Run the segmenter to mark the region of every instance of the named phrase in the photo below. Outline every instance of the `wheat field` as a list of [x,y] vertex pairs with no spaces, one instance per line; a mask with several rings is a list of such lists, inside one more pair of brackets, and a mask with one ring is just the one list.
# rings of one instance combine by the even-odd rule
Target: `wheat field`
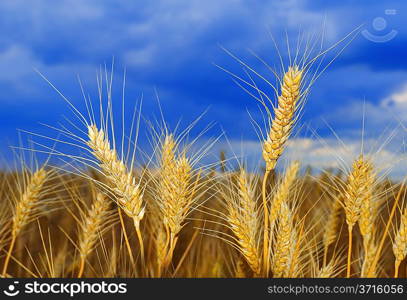
[[[407,229],[406,185],[383,176],[375,164],[372,153],[362,151],[345,170],[325,170],[317,174],[312,173],[298,160],[280,162],[288,141],[292,136],[308,98],[311,87],[319,75],[310,71],[315,61],[306,53],[302,58],[291,62],[276,74],[275,95],[266,95],[251,80],[243,82],[256,91],[255,98],[263,108],[267,119],[267,127],[258,145],[263,155],[256,172],[245,166],[244,159],[236,157],[226,159],[224,153],[211,153],[220,158],[214,163],[204,166],[199,162],[209,153],[216,140],[201,144],[198,151],[191,151],[200,137],[191,136],[192,123],[183,130],[171,130],[163,120],[159,126],[150,125],[151,153],[138,148],[139,123],[144,121],[140,112],[141,105],[136,105],[130,123],[125,123],[120,114],[115,118],[109,82],[99,81],[101,91],[105,86],[108,94],[95,104],[85,97],[86,110],[82,111],[64,97],[74,116],[67,126],[54,127],[58,138],[31,134],[54,144],[47,147],[45,141],[35,146],[17,146],[17,167],[1,173],[0,241],[2,277],[153,277],[216,277],[282,277],[286,278],[309,277],[325,278],[336,277],[406,277]],[[80,150],[78,154],[58,150],[59,142]],[[36,156],[44,153],[49,157],[58,157],[64,162],[56,165],[52,159],[40,160]],[[237,161],[232,169],[225,161]]]

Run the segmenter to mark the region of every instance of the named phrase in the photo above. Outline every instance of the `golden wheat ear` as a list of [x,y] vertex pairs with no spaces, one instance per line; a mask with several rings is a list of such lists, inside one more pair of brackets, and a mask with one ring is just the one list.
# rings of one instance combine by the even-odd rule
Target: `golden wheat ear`
[[165,238],[168,243],[163,247],[164,232],[159,232],[156,239],[157,260],[159,264],[159,274],[171,263],[174,251],[177,244],[178,236],[184,225],[186,219],[193,208],[195,201],[195,195],[200,176],[199,172],[195,175],[192,164],[186,153],[185,149],[180,149],[172,134],[166,134],[163,140],[160,151],[161,157],[160,156],[157,190],[155,194],[162,218],[161,223],[165,231]]
[[277,106],[274,111],[274,117],[272,120],[271,126],[266,140],[263,145],[263,157],[266,163],[266,170],[270,171],[275,168],[277,161],[284,151],[284,147],[292,131],[295,122],[298,105],[301,93],[301,81],[303,77],[303,70],[300,70],[298,66],[290,66],[283,77],[283,82],[281,86],[281,94],[278,98]]
[[272,265],[271,269],[273,273],[273,277],[283,277],[286,272],[287,272],[289,265],[291,242],[293,236],[294,230],[293,218],[292,213],[289,207],[285,202],[281,206],[278,221],[278,228],[274,246],[273,249]]
[[331,278],[333,274],[335,269],[335,265],[331,262],[319,269],[316,275],[316,278]]
[[272,233],[274,225],[280,212],[281,206],[289,200],[289,196],[293,186],[298,174],[300,168],[300,164],[298,161],[294,161],[287,169],[285,173],[283,178],[277,187],[272,199],[270,209],[270,233]]
[[81,230],[79,239],[78,248],[80,256],[80,266],[77,277],[80,278],[82,277],[84,270],[86,261],[88,257],[92,252],[102,231],[109,229],[109,218],[112,214],[112,211],[110,209],[110,203],[105,195],[99,192],[97,192],[93,203],[81,225]]
[[127,171],[127,168],[123,161],[119,159],[116,150],[112,148],[110,142],[101,128],[100,130],[94,125],[88,126],[88,145],[92,150],[93,155],[97,158],[100,164],[100,167],[110,182],[112,190],[117,196],[117,202],[127,215],[133,219],[138,225],[144,216],[145,209],[143,201],[141,188],[133,174]]
[[368,161],[368,167],[366,171],[366,184],[365,182],[366,189],[363,196],[360,211],[360,217],[358,221],[360,231],[362,235],[365,253],[368,253],[368,248],[374,233],[375,229],[375,221],[378,213],[377,200],[374,195],[375,181],[375,175],[372,164]]
[[352,165],[352,170],[348,177],[348,180],[345,192],[344,206],[346,217],[346,221],[348,225],[348,246],[347,278],[350,278],[351,265],[352,243],[352,233],[354,225],[359,221],[361,214],[361,209],[364,202],[365,202],[367,197],[370,202],[370,192],[373,173],[372,163],[360,154],[359,158],[354,161]]
[[96,158],[103,173],[108,180],[109,186],[114,196],[114,200],[133,221],[139,241],[141,258],[144,262],[144,246],[140,227],[140,223],[144,216],[145,212],[145,205],[143,199],[143,192],[133,173],[128,171],[126,166],[123,161],[119,159],[118,155],[115,149],[111,147],[110,142],[105,133],[101,128],[100,130],[94,125],[90,125],[88,128],[88,140],[87,144],[91,149],[93,154]]
[[26,226],[36,216],[38,216],[38,206],[42,191],[45,183],[49,176],[49,172],[42,168],[32,174],[24,190],[20,196],[16,204],[15,209],[12,220],[12,224],[11,235],[12,237],[4,264],[3,269],[2,275],[5,276],[7,272],[8,265],[17,237],[25,225]]
[[343,255],[343,251],[338,251],[340,252],[334,252],[330,260],[329,261],[318,268],[318,264],[316,267],[317,268],[316,273],[314,270],[314,276],[312,277],[319,278],[334,278],[339,277],[341,273],[342,274],[346,267],[347,266],[343,264],[344,259],[345,261],[345,256]]
[[239,173],[237,185],[237,195],[230,197],[226,197],[227,215],[227,219],[229,226],[236,238],[237,243],[237,247],[256,276],[260,275],[261,269],[261,258],[259,248],[259,233],[260,226],[259,217],[256,200],[253,188],[248,180],[248,176],[243,168],[242,168]]

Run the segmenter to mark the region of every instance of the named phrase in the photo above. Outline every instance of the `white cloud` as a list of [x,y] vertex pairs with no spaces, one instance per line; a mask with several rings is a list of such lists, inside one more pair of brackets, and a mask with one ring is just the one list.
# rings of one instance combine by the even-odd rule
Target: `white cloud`
[[[355,139],[345,139],[341,142],[335,138],[316,139],[312,138],[292,138],[287,144],[285,151],[278,164],[278,167],[284,167],[294,160],[299,160],[303,167],[311,166],[316,173],[328,168],[339,169],[347,173],[350,169],[352,162],[361,154],[362,141]],[[374,138],[363,140],[363,152],[371,157],[377,170],[382,174],[388,174],[392,177],[396,178],[400,178],[405,175],[404,161],[406,157],[400,150],[401,147],[384,141],[379,142]],[[263,163],[261,155],[261,143],[254,140],[246,140],[240,141],[234,140],[227,143],[221,143],[217,145],[213,152],[225,150],[231,164],[238,162],[244,162],[251,170],[258,170]],[[383,143],[385,147],[382,149]]]
[[[288,144],[286,156],[289,160],[298,159],[305,165],[309,165],[318,170],[322,170],[326,168],[331,168],[340,169],[346,172],[350,167],[353,160],[359,156],[361,152],[370,156],[375,163],[376,167],[381,170],[394,172],[398,162],[405,157],[400,153],[400,149],[391,144],[391,140],[387,145],[385,141],[378,141],[374,138],[364,139],[363,144],[361,139],[345,139],[341,141],[335,138],[314,139],[308,138],[297,138],[289,141]],[[386,146],[382,148],[383,144]]]
[[395,109],[403,108],[405,111],[407,108],[407,82],[402,85],[402,87],[381,101],[381,105],[386,107],[397,108]]

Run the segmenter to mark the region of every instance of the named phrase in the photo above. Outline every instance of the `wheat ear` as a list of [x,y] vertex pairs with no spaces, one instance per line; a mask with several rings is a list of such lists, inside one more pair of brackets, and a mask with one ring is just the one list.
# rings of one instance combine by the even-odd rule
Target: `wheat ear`
[[333,276],[335,269],[335,261],[331,261],[331,262],[325,265],[317,271],[316,278],[330,278]]
[[266,163],[266,170],[263,178],[262,193],[264,215],[263,250],[263,257],[265,265],[265,273],[267,274],[269,270],[269,226],[268,224],[269,220],[266,190],[267,179],[270,171],[274,169],[278,159],[282,154],[284,150],[285,144],[291,133],[295,123],[297,110],[301,92],[301,82],[303,75],[303,70],[301,70],[296,66],[290,66],[285,74],[284,74],[281,87],[281,94],[278,98],[277,106],[274,110],[274,118],[272,121],[270,130],[266,140],[263,144],[263,158]]
[[261,261],[258,246],[258,239],[259,221],[257,209],[256,200],[254,196],[254,192],[249,184],[245,170],[242,168],[240,171],[237,184],[238,188],[238,195],[236,200],[232,199],[227,199],[228,217],[227,219],[231,229],[235,236],[238,244],[238,248],[248,263],[255,275],[259,275],[260,273]]
[[371,178],[373,175],[373,169],[371,163],[365,159],[363,155],[360,155],[359,158],[354,161],[352,165],[352,170],[348,177],[347,188],[346,186],[344,205],[346,216],[346,221],[348,225],[348,246],[347,277],[350,277],[351,262],[352,244],[352,235],[353,227],[360,218],[362,204],[369,195],[370,185],[372,181]]
[[79,240],[79,248],[78,246],[80,257],[80,267],[77,278],[81,278],[83,274],[86,260],[89,255],[93,250],[98,239],[99,233],[102,227],[107,228],[106,221],[110,214],[109,209],[109,203],[104,195],[100,193],[96,193],[96,198],[82,224],[81,225],[82,228]]
[[373,197],[373,192],[375,177],[372,166],[370,164],[370,170],[367,170],[366,183],[366,189],[362,200],[359,221],[358,219],[359,228],[363,238],[363,242],[365,253],[367,253],[369,245],[371,241],[375,227],[375,220],[377,213],[377,207]]
[[167,135],[163,143],[162,150],[161,165],[159,187],[158,186],[161,207],[163,218],[163,223],[167,231],[167,238],[169,243],[167,247],[168,250],[164,262],[164,266],[168,265],[171,261],[174,249],[176,245],[179,233],[187,216],[190,212],[192,208],[194,190],[199,179],[195,180],[195,185],[191,182],[193,175],[191,163],[183,152],[178,158],[177,153],[177,145],[172,135]]
[[276,191],[272,199],[270,210],[270,230],[273,231],[274,224],[280,212],[280,209],[283,203],[287,202],[289,197],[290,191],[297,177],[300,166],[300,164],[298,161],[294,161],[287,169],[283,178],[281,182],[278,186]]
[[284,151],[285,144],[291,133],[295,120],[298,101],[300,98],[300,89],[303,72],[296,66],[290,67],[284,75],[281,90],[281,94],[278,98],[278,103],[276,108],[274,111],[274,116],[269,133],[266,140],[263,145],[263,157],[266,163],[266,168],[269,172],[274,169],[278,159]]
[[293,220],[292,213],[289,207],[286,203],[283,203],[281,207],[279,216],[278,221],[278,227],[275,244],[274,245],[273,252],[272,267],[273,277],[282,277],[286,271],[288,266],[290,255],[291,246],[291,241],[293,234],[294,229],[293,224]]
[[7,254],[3,268],[2,274],[3,278],[6,274],[8,265],[15,243],[16,239],[18,235],[26,224],[30,222],[30,219],[34,212],[35,212],[36,206],[40,197],[43,186],[47,178],[48,172],[42,168],[33,173],[24,191],[21,195],[19,200],[16,206],[12,221],[12,238]]
[[144,261],[144,248],[142,236],[140,229],[140,223],[144,216],[145,208],[143,201],[143,195],[139,184],[136,183],[136,179],[132,173],[127,171],[125,164],[118,157],[116,150],[112,149],[110,143],[103,130],[99,130],[95,125],[90,125],[88,128],[88,136],[89,140],[87,143],[91,149],[93,154],[99,162],[100,167],[107,178],[112,189],[116,196],[117,202],[126,214],[133,220],[140,246],[140,250],[142,261]]
[[405,208],[401,217],[401,220],[400,225],[395,237],[393,244],[393,252],[395,256],[395,273],[394,277],[396,278],[398,277],[399,267],[401,262],[403,261],[407,254],[407,208]]
[[[269,241],[272,241],[274,232],[274,226],[280,212],[281,206],[288,201],[290,191],[293,185],[298,174],[299,169],[300,165],[298,161],[294,161],[287,169],[283,178],[281,182],[278,186],[272,199],[269,215]],[[268,261],[266,265],[267,265],[271,262]],[[270,254],[268,259],[270,259]]]

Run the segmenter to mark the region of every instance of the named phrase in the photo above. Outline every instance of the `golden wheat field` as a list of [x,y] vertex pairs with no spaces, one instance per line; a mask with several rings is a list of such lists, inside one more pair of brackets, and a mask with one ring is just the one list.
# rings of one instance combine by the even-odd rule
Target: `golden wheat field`
[[[258,145],[263,155],[256,172],[246,167],[243,158],[225,158],[224,153],[211,153],[219,157],[216,163],[204,166],[199,161],[209,153],[216,139],[191,151],[201,136],[191,136],[192,123],[183,130],[170,130],[163,119],[159,126],[151,125],[150,136],[153,151],[145,153],[137,147],[140,122],[148,122],[140,115],[141,104],[136,106],[130,123],[123,122],[121,114],[115,115],[108,81],[99,87],[108,92],[93,103],[85,97],[86,110],[80,110],[68,98],[63,98],[72,111],[72,118],[67,125],[54,127],[58,137],[36,136],[52,143],[16,147],[16,168],[1,172],[0,189],[0,264],[2,277],[73,277],[186,277],[191,278],[214,277],[248,278],[252,277],[317,278],[344,277],[406,277],[407,231],[406,185],[381,175],[370,153],[362,150],[344,170],[327,170],[314,175],[298,160],[281,163],[281,158],[307,101],[312,101],[309,92],[317,76],[312,73],[313,60],[307,53],[283,66],[281,73],[276,71],[275,93],[267,96],[250,81],[244,82],[258,93],[254,96],[265,112],[267,127]],[[40,154],[60,157],[64,163],[57,164],[37,159]],[[80,150],[79,154],[58,151],[59,142]],[[226,159],[237,161],[237,167],[229,168]]]

